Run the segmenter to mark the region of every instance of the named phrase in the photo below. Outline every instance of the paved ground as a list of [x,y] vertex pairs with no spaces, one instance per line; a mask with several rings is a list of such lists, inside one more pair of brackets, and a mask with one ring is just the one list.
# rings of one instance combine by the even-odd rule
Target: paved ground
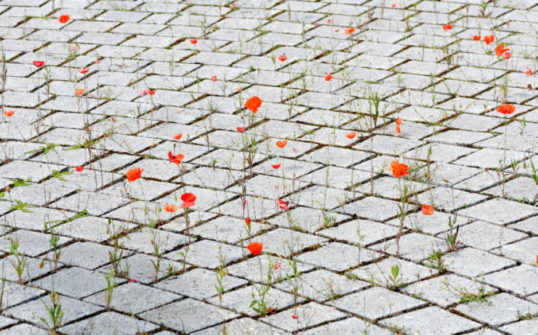
[[538,175],[538,78],[538,3],[533,0],[459,0],[443,1],[399,0],[331,0],[307,1],[245,0],[0,0],[1,49],[0,200],[2,284],[0,334],[46,334],[50,329],[67,334],[388,334],[538,334]]

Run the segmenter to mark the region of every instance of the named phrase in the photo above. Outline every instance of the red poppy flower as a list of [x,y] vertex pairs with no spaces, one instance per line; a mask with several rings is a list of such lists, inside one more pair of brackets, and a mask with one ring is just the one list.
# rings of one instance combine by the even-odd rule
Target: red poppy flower
[[246,131],[246,127],[236,127],[236,130],[240,133],[244,133]]
[[180,164],[183,159],[184,159],[184,155],[183,154],[179,154],[175,156],[174,156],[171,151],[169,151],[168,155],[170,163]]
[[501,44],[496,47],[495,52],[497,56],[497,57],[501,57],[504,53],[510,50],[510,49],[503,47],[505,46]]
[[14,115],[15,111],[13,110],[4,110],[3,113],[5,116],[10,117],[13,115]]
[[83,67],[79,69],[79,71],[81,74],[85,74],[89,72],[89,69],[87,67]]
[[189,208],[195,205],[196,197],[193,193],[184,193],[183,195],[182,193],[181,199],[183,202],[184,203],[180,206],[184,209]]
[[216,82],[217,81],[217,77],[218,76],[214,75],[210,78],[211,81]]
[[390,167],[391,170],[394,177],[399,178],[405,176],[408,172],[409,167],[407,165],[400,163],[397,161],[392,161]]
[[324,79],[326,80],[324,81],[330,81],[332,79],[332,75],[330,72],[329,74],[325,75]]
[[178,133],[177,135],[173,136],[173,139],[178,140],[180,140],[182,137],[182,133]]
[[84,89],[80,88],[81,89],[76,89],[75,91],[75,95],[80,96],[84,94]]
[[33,65],[38,68],[42,67],[45,63],[44,61],[33,61]]
[[283,210],[287,210],[288,208],[288,202],[284,201],[280,199],[277,199],[277,203],[279,204],[279,208]]
[[503,56],[505,57],[503,58],[507,60],[510,59],[511,55],[511,54],[508,50],[507,52],[505,52]]
[[477,41],[481,40],[481,36],[479,35],[474,35],[473,38],[473,40]]
[[70,16],[68,15],[61,15],[59,18],[59,22],[63,24],[67,23],[70,19]]
[[129,182],[132,182],[140,178],[143,171],[143,169],[139,168],[135,168],[127,171],[126,176]]
[[198,42],[196,38],[194,38],[190,40],[190,43],[194,45],[198,43],[196,42]]
[[394,8],[398,5],[395,4],[390,5]]
[[[298,317],[299,316],[295,315],[290,316],[293,318],[291,319],[298,319]],[[395,7],[395,5],[392,6]]]
[[274,310],[274,308],[270,307],[266,309],[266,314],[269,314],[273,312]]
[[286,140],[278,140],[280,141],[276,141],[276,143],[277,147],[281,148],[281,149],[285,147],[286,146],[288,141]]
[[178,210],[178,206],[177,206],[173,204],[168,204],[163,207],[163,209],[167,212],[168,212],[172,213],[177,211]]
[[255,242],[251,242],[247,247],[250,252],[255,256],[260,254],[263,248],[263,243]]
[[344,30],[344,34],[348,35],[353,33],[355,30],[355,28],[353,27],[349,28],[348,28]]
[[396,131],[399,135],[401,133],[400,126],[402,122],[402,118],[398,118],[396,121]]
[[262,100],[258,97],[257,96],[253,96],[246,101],[245,107],[251,111],[252,113],[256,113],[258,109],[262,104]]
[[516,107],[514,105],[508,104],[501,104],[497,109],[498,112],[506,115],[511,114],[515,111]]
[[490,44],[495,40],[494,35],[489,35],[491,36],[485,36],[484,38],[484,42],[488,45]]
[[533,74],[532,70],[529,68],[528,67],[525,73],[530,76],[534,75]]
[[281,166],[281,163],[277,164],[273,164],[272,165],[271,164],[272,168],[276,170],[277,169]]
[[251,221],[250,217],[246,217],[248,218],[245,218],[245,223],[248,227],[251,223]]
[[82,172],[84,170],[84,166],[78,166],[74,169],[78,172]]
[[434,214],[434,208],[432,206],[425,204],[423,204],[422,207],[422,213],[425,215],[429,216]]
[[278,57],[279,61],[283,62],[287,60],[287,57],[283,54]]
[[453,28],[451,24],[446,24],[442,26],[442,27],[445,32],[452,29]]
[[352,139],[355,138],[356,134],[356,132],[354,131],[350,131],[352,132],[348,132],[346,135],[346,136],[348,139]]
[[156,92],[156,90],[152,88],[149,88],[148,90],[148,94],[150,95],[154,95]]

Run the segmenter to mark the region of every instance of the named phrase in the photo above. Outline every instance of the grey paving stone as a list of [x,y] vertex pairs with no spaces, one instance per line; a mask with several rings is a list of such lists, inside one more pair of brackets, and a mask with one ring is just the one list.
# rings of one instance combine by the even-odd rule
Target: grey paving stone
[[501,199],[493,199],[459,211],[459,214],[471,217],[496,224],[506,224],[536,213],[536,209],[531,206],[512,201]]
[[500,293],[487,299],[489,303],[477,302],[471,302],[467,304],[462,304],[454,308],[458,311],[475,319],[491,325],[498,325],[519,320],[522,315],[526,315],[527,313],[534,314],[538,309],[537,305],[512,296],[506,293]]
[[116,334],[131,334],[134,332],[147,332],[158,328],[158,325],[142,321],[114,312],[106,312],[98,315],[61,328],[60,330],[67,333],[84,333],[88,332],[91,333],[96,332],[103,333],[108,332]]
[[172,303],[162,307],[141,314],[140,316],[144,319],[157,324],[162,324],[176,331],[183,331],[189,333],[233,318],[237,316],[235,313],[204,303],[191,299],[186,299],[179,302]]
[[[420,265],[407,261],[391,257],[389,257],[380,261],[357,268],[352,273],[362,280],[372,283],[372,282],[386,287],[392,287],[396,284],[399,285],[403,285],[423,279],[437,274],[437,270]],[[398,276],[393,279],[392,272],[392,267],[397,266],[399,270]]]
[[198,268],[179,275],[164,280],[154,285],[158,288],[177,293],[197,299],[204,299],[218,295],[217,287],[221,286],[226,292],[247,283],[247,281],[227,275],[223,276],[221,284],[218,283],[218,276],[216,272]]
[[[115,310],[123,312],[131,315],[138,314],[162,305],[165,305],[175,300],[182,298],[181,296],[168,292],[163,291],[152,287],[130,282],[123,285],[116,286],[113,292],[110,307]],[[106,292],[99,292],[83,300],[97,305],[106,306]]]
[[440,334],[451,334],[475,328],[481,325],[436,307],[428,307],[420,310],[407,313],[381,321],[382,324],[393,326],[403,327],[405,332],[410,332],[413,334],[427,333],[434,332]]
[[538,292],[538,281],[534,280],[538,277],[538,272],[535,266],[534,266],[524,264],[519,266],[510,268],[490,274],[484,277],[485,282],[491,285],[498,286],[502,288],[516,293],[522,295],[526,295]]
[[337,274],[333,272],[319,269],[302,275],[297,278],[291,278],[275,285],[278,288],[286,291],[292,293],[296,290],[301,296],[320,302],[335,299],[343,295],[360,289],[369,285],[367,283],[356,279],[351,279],[345,276]]
[[337,321],[305,331],[297,333],[303,335],[320,335],[337,334],[341,335],[346,334],[351,334],[355,335],[362,334],[383,335],[387,335],[391,334],[391,332],[358,318],[348,318],[344,320]]
[[374,320],[394,314],[411,308],[420,306],[425,304],[423,301],[392,291],[379,287],[369,289],[348,295],[330,302],[329,304],[352,313],[366,318],[370,320]]
[[[39,300],[35,300],[6,310],[4,314],[33,323],[34,324],[44,326],[41,320],[43,318],[50,323],[49,315],[43,304],[51,305],[51,299],[49,295],[43,297]],[[103,309],[100,307],[75,299],[60,295],[59,298],[64,314],[62,325],[70,322],[95,313]]]
[[288,331],[295,331],[337,319],[345,317],[345,314],[331,307],[325,306],[311,301],[310,303],[275,314],[269,316],[262,319],[262,321],[275,325]]
[[200,335],[208,335],[225,332],[232,335],[242,335],[240,334],[251,335],[257,334],[266,335],[277,335],[290,334],[287,332],[285,332],[279,329],[276,329],[264,323],[254,320],[250,318],[244,317],[245,318],[236,319],[217,326],[196,332],[193,334]]
[[[313,251],[304,253],[297,257],[299,261],[328,269],[334,271],[343,271],[363,263],[371,261],[382,257],[382,254],[372,250],[366,249],[359,249],[358,247],[338,242],[334,242],[326,245]],[[328,257],[332,259],[332,262],[328,263],[325,261]]]
[[499,257],[487,252],[471,248],[464,248],[451,253],[449,253],[443,256],[446,268],[452,272],[465,276],[473,277],[477,277],[487,273],[493,272],[515,264],[515,262],[505,258]]

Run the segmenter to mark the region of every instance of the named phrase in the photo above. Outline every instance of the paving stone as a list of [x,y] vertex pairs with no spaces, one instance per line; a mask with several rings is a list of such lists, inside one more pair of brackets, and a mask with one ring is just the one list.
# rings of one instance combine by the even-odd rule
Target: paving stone
[[425,304],[424,302],[408,296],[379,287],[375,287],[366,290],[348,295],[330,302],[329,304],[371,320],[373,320],[403,311],[411,308],[420,306]]
[[392,226],[387,225],[367,220],[352,220],[354,221],[347,222],[336,227],[325,229],[319,232],[320,235],[333,238],[338,240],[342,240],[352,244],[360,243],[362,245],[368,245],[385,239],[393,236],[397,233],[398,229]]
[[[43,318],[50,323],[49,315],[43,304],[51,305],[51,300],[50,295],[42,297],[42,300],[34,300],[18,306],[8,309],[4,312],[6,315],[15,317],[22,320],[34,323],[34,324],[43,325],[41,319]],[[95,313],[103,309],[100,307],[65,296],[59,295],[59,298],[64,314],[62,325]]]
[[455,275],[450,274],[436,277],[428,280],[415,283],[408,286],[402,290],[406,292],[423,299],[431,301],[444,308],[450,305],[461,302],[469,295],[487,295],[496,292],[496,290],[489,286]]
[[474,277],[480,276],[484,274],[499,270],[503,268],[508,267],[516,263],[506,258],[499,257],[487,252],[471,248],[464,248],[451,253],[449,253],[443,256],[446,268],[452,272],[465,276]]
[[538,281],[535,280],[538,275],[538,272],[535,267],[524,264],[519,266],[510,268],[484,276],[484,281],[490,285],[497,286],[515,293],[522,295],[526,295],[538,292]]
[[[219,285],[217,278],[218,276],[216,272],[198,268],[175,277],[169,278],[156,284],[156,287],[181,294],[190,297],[197,299],[204,299],[216,296],[218,292],[216,287]],[[227,291],[243,285],[247,283],[245,280],[226,275],[222,279],[222,287]]]
[[235,313],[204,303],[191,299],[186,299],[179,302],[172,303],[167,305],[141,314],[140,316],[144,319],[157,324],[164,324],[165,326],[177,331],[183,331],[189,333],[228,320],[237,316]]
[[325,242],[327,240],[322,237],[317,237],[313,235],[301,233],[296,231],[282,228],[278,228],[263,235],[260,235],[255,238],[256,241],[264,244],[264,251],[286,257],[306,249]]
[[475,328],[481,325],[436,307],[428,307],[420,310],[407,313],[381,321],[381,323],[390,326],[396,326],[403,327],[406,332],[410,332],[413,334],[427,333],[434,332],[440,334],[451,334]]
[[[462,243],[478,249],[489,250],[496,247],[501,246],[526,237],[526,234],[518,232],[491,224],[479,221],[476,221],[472,223],[464,226],[460,229],[458,236]],[[485,232],[489,232],[487,236],[484,235]]]
[[500,325],[508,322],[512,322],[520,319],[521,315],[525,315],[528,313],[535,314],[538,308],[535,304],[528,302],[505,293],[501,293],[496,295],[492,296],[487,299],[488,303],[480,302],[472,302],[465,304],[458,305],[455,309],[463,314],[491,325]]
[[496,224],[506,224],[529,215],[536,213],[536,210],[530,206],[516,202],[502,199],[493,199],[460,211],[459,214],[471,217]]
[[187,263],[197,266],[214,269],[220,266],[224,266],[241,258],[244,256],[244,250],[240,248],[233,246],[208,240],[202,240],[192,244],[179,250],[168,253],[164,257],[175,260],[179,260],[182,259],[181,253],[187,253]]
[[25,323],[21,323],[7,329],[3,329],[3,333],[10,335],[23,334],[40,335],[44,335],[48,334],[48,332],[44,330]]
[[[37,256],[54,248],[49,243],[51,237],[47,234],[24,230],[20,230],[6,235],[0,240],[0,249],[6,252],[10,252],[13,243],[18,244],[17,251],[30,256]],[[70,241],[70,238],[60,237],[56,244],[60,246]]]
[[[247,279],[248,281],[263,282],[266,278],[269,267],[272,268],[271,274],[273,281],[278,281],[282,279],[286,279],[290,276],[294,276],[294,270],[290,261],[282,258],[258,255],[258,256],[236,264],[227,267],[228,273],[234,276]],[[296,262],[297,273],[301,273],[312,269],[313,267],[307,264],[300,262]]]
[[[426,235],[417,233],[411,233],[405,235],[400,238],[400,245],[399,256],[415,261],[419,261],[428,258],[431,252],[437,250],[443,250],[446,248],[446,244],[443,240]],[[397,254],[397,250],[396,241],[393,239],[386,242],[371,246],[372,249],[386,252],[395,255]]]
[[158,328],[157,325],[142,321],[114,312],[106,312],[91,318],[89,318],[61,328],[61,331],[68,333],[79,332],[85,333],[88,332],[97,332],[101,333],[106,332],[111,332],[115,334],[131,334],[134,332],[147,332]]
[[[311,264],[320,267],[326,268],[333,271],[343,271],[363,263],[371,261],[382,257],[382,254],[372,250],[364,249],[359,250],[359,247],[337,242],[333,242],[313,251],[304,253],[297,257],[298,260],[308,264]],[[326,262],[327,257],[331,257],[334,262],[328,263]]]
[[[131,315],[140,313],[171,302],[180,299],[181,296],[168,292],[163,291],[155,288],[137,283],[130,282],[123,285],[117,285],[114,289],[110,306],[111,308]],[[83,300],[101,306],[105,306],[107,292],[100,292],[86,298]]]
[[538,320],[535,318],[530,320],[525,320],[508,325],[500,328],[502,330],[512,334],[519,333],[527,333],[531,334],[536,331],[537,326],[538,328]]
[[236,319],[226,323],[194,333],[194,334],[199,335],[208,335],[212,334],[225,332],[231,335],[242,335],[240,334],[251,335],[257,334],[264,335],[277,334],[279,335],[288,334],[288,333],[274,328],[264,323],[254,320],[250,318],[244,317],[245,318]]
[[[378,262],[366,265],[352,271],[352,273],[362,280],[388,287],[392,287],[396,284],[392,279],[396,279],[398,285],[404,285],[413,282],[435,275],[437,271],[433,269],[407,261],[391,257],[389,257]],[[396,265],[399,269],[398,277],[393,278],[392,273],[392,269]]]
[[497,250],[493,251],[511,259],[524,263],[532,265],[536,264],[536,254],[534,249],[538,242],[538,237],[533,237],[528,239],[503,246]]
[[379,327],[371,323],[358,318],[348,318],[344,320],[337,321],[305,331],[297,333],[303,335],[320,335],[333,333],[336,334],[351,334],[356,335],[361,334],[384,335],[392,334],[387,330]]
[[345,314],[333,308],[313,302],[310,303],[269,316],[262,319],[268,323],[278,325],[279,328],[282,328],[290,332],[313,326],[326,322],[345,317]]

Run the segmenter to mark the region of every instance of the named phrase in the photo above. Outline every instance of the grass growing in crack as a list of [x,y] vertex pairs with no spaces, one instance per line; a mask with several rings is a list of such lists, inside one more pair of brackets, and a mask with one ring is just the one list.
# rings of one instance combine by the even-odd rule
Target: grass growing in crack
[[457,214],[448,219],[448,222],[449,230],[446,235],[446,237],[447,251],[450,252],[455,251],[458,247],[459,243],[458,238],[459,230],[459,226],[457,226],[454,231],[454,229],[457,219]]
[[109,273],[105,275],[105,279],[107,286],[107,288],[105,294],[105,304],[107,309],[110,309],[113,294],[116,284],[114,278],[114,271],[112,268]]
[[32,208],[36,207],[27,203],[22,202],[19,200],[15,200],[15,203],[12,203],[12,204],[9,209],[14,211],[19,210],[26,213],[31,213],[31,211],[27,208]]
[[16,272],[17,273],[18,283],[22,283],[23,282],[22,277],[23,274],[28,262],[26,256],[22,255],[19,251],[19,240],[15,239],[9,238],[10,244],[10,254],[16,259],[13,261],[9,261]]
[[485,288],[484,287],[480,287],[478,291],[478,293],[473,293],[466,290],[465,289],[460,291],[460,303],[479,302],[488,302],[487,298],[492,295],[496,293],[494,292],[486,292]]
[[40,318],[41,322],[50,330],[50,334],[53,335],[57,334],[57,330],[61,325],[63,320],[64,314],[60,300],[60,296],[52,289],[50,296],[51,301],[50,305],[41,300],[47,312],[48,320],[44,317]]
[[442,273],[446,271],[446,266],[445,268],[444,260],[442,257],[442,251],[440,250],[433,250],[428,257],[428,261],[429,265],[435,268],[440,272]]

